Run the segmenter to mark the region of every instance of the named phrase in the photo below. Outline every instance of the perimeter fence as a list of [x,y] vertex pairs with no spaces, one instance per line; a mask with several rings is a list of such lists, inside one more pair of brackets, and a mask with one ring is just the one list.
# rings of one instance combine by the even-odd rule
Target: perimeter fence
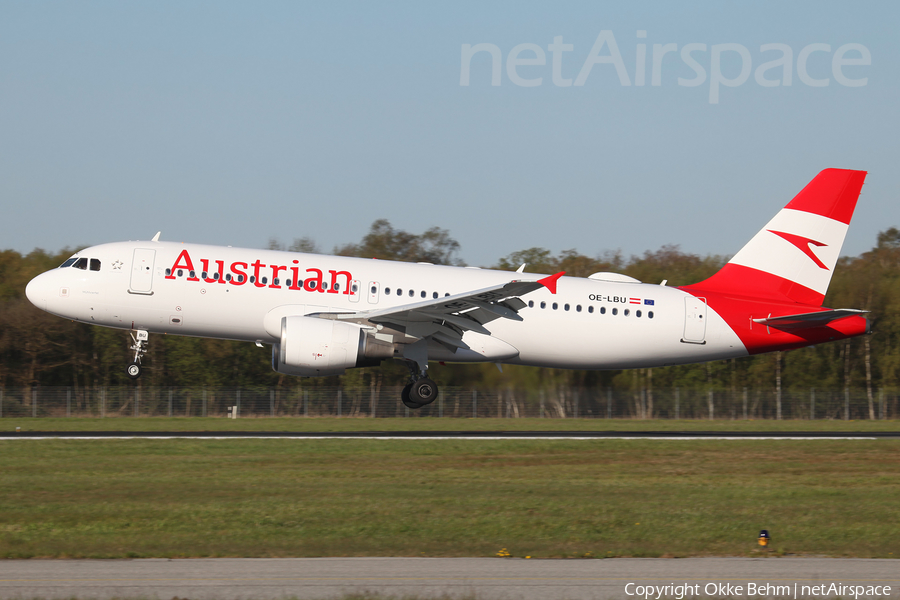
[[94,388],[55,387],[10,388],[0,389],[0,417],[227,417],[232,409],[238,417],[336,417],[549,418],[776,419],[900,419],[900,389],[879,389],[870,394],[863,389],[815,389],[785,391],[746,389],[725,391],[687,388],[630,390],[610,388],[492,389],[470,389],[443,387],[436,402],[419,409],[408,410],[400,401],[401,387],[359,388],[324,387],[294,388],[244,387],[240,388],[111,386]]

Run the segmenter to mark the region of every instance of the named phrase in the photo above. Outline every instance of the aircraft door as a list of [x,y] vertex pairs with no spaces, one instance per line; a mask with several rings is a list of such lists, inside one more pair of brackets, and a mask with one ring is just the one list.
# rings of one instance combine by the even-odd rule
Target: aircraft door
[[138,248],[134,250],[133,257],[130,287],[130,292],[141,294],[152,294],[152,282],[155,257],[155,250],[149,249]]
[[379,282],[371,281],[368,285],[368,301],[370,304],[374,304],[378,303],[379,299],[380,290],[380,286]]
[[704,298],[700,298],[689,296],[685,298],[685,317],[684,332],[682,341],[688,343],[705,344],[707,306]]

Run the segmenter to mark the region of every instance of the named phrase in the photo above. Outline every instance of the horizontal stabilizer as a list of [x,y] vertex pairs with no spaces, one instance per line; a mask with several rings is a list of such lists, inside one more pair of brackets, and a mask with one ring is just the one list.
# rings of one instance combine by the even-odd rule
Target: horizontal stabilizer
[[753,319],[753,322],[765,325],[774,328],[782,330],[795,330],[826,326],[833,321],[863,314],[869,311],[853,309],[833,309],[822,311],[775,317]]

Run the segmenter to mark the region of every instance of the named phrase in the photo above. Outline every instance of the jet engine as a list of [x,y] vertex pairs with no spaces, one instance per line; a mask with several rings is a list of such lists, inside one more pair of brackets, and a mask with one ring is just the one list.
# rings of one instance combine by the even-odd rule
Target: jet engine
[[394,356],[393,344],[375,339],[358,326],[329,319],[301,316],[288,316],[281,319],[281,343],[273,345],[272,356],[273,369],[277,372],[296,376],[319,376],[340,375],[348,368],[378,365],[383,360]]

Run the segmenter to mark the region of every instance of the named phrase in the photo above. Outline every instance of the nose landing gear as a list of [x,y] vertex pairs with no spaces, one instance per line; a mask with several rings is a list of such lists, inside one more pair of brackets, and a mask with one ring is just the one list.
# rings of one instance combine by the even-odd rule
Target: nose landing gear
[[132,361],[126,368],[126,373],[130,379],[137,379],[142,374],[141,359],[146,352],[149,339],[149,333],[145,330],[138,330],[130,334],[134,343],[128,348],[134,351],[134,357]]

